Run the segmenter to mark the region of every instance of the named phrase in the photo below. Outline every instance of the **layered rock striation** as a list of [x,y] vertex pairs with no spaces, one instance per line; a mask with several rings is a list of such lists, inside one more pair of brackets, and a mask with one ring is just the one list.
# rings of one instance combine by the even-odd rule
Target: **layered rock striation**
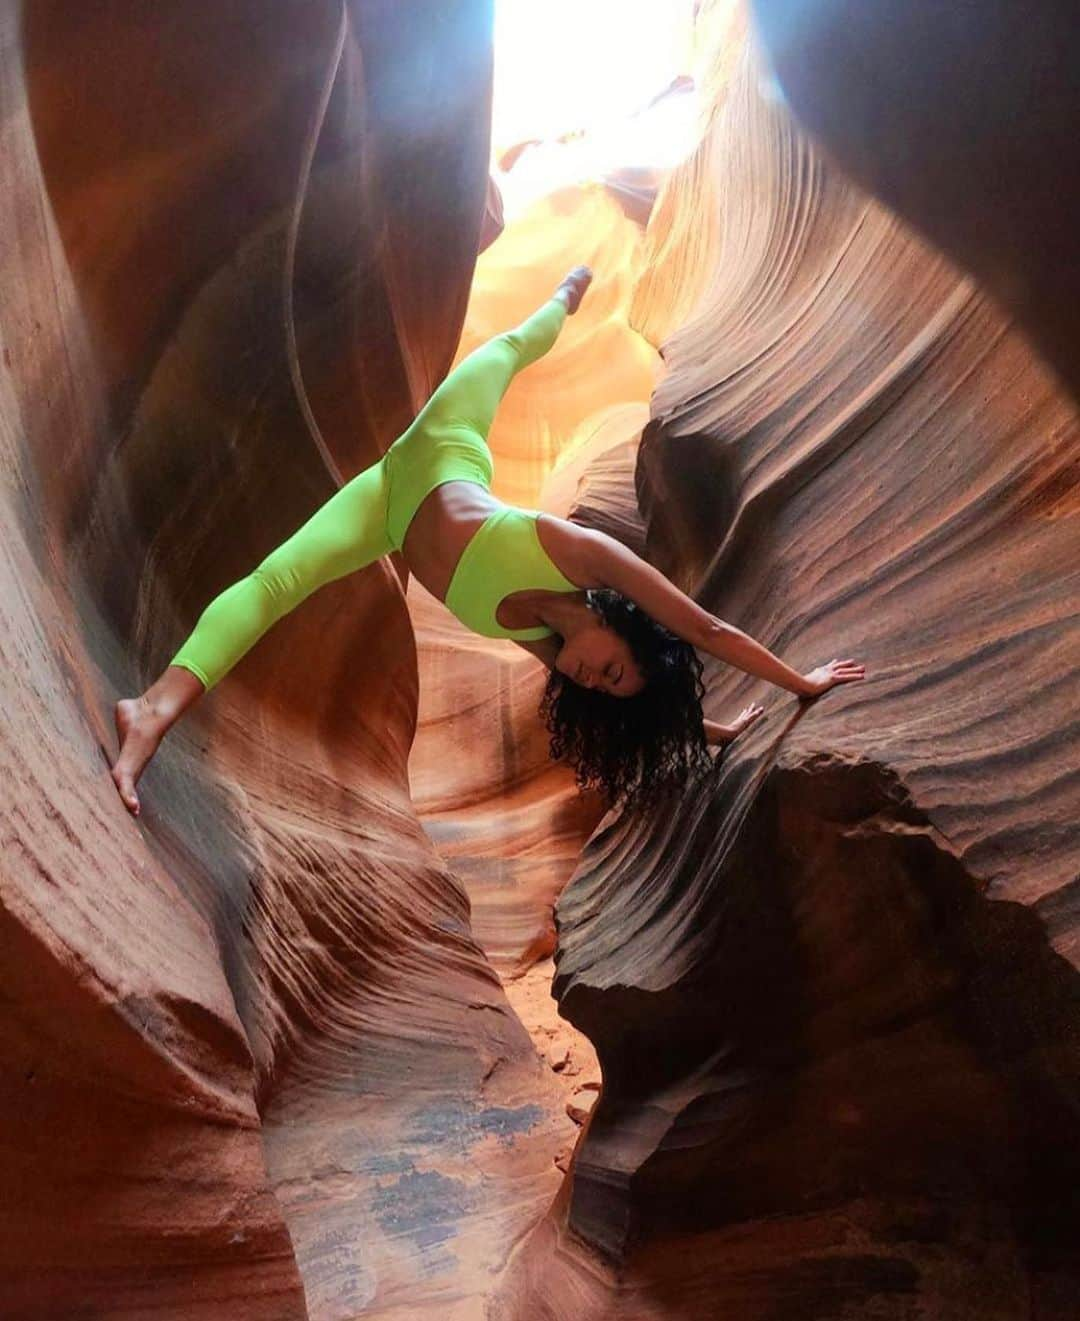
[[[732,670],[709,666],[706,712],[715,718],[757,698],[768,717],[737,743],[702,786],[647,819],[605,819],[558,902],[555,992],[562,1012],[596,1044],[605,1082],[558,1204],[505,1278],[498,1315],[518,1317],[544,1281],[544,1317],[933,1315],[1067,1318],[1080,1300],[1075,1243],[1078,1130],[1077,949],[1072,897],[1078,872],[1076,740],[1080,684],[1076,406],[1020,333],[971,278],[840,173],[798,128],[764,62],[745,48],[699,151],[667,185],[649,231],[677,301],[699,269],[685,249],[711,256],[690,316],[662,345],[668,372],[655,394],[635,473],[650,557],[689,592],[803,669],[837,655],[862,658],[868,679],[807,707]],[[804,8],[820,42],[807,106],[829,105],[838,155],[867,127],[846,98],[845,66]],[[663,324],[664,272],[655,268],[639,285],[639,324]],[[945,132],[934,145],[963,174],[982,137]],[[1010,261],[1017,272],[1043,262],[1038,229]],[[793,41],[782,66],[800,92],[810,76]],[[1023,170],[997,183],[1010,200],[1028,184]],[[893,99],[894,147],[904,141],[904,105]],[[949,22],[977,49],[983,35],[960,17]],[[1053,114],[1054,99],[1027,106],[1032,122]],[[853,6],[826,6],[833,34]],[[703,7],[702,22],[727,22],[726,6]],[[922,158],[912,150],[901,179],[917,177]],[[972,229],[970,267],[987,255]],[[705,244],[689,217],[711,218]],[[870,33],[861,54],[886,59]],[[987,246],[1005,221],[987,219]]]
[[[14,1318],[474,1318],[874,1317],[1073,1318],[1078,1306],[1077,874],[1078,550],[1074,207],[1067,11],[1049,3],[1021,25],[1003,3],[967,9],[757,3],[758,52],[739,4],[697,5],[702,141],[650,205],[655,179],[570,188],[514,219],[472,272],[504,220],[487,172],[491,10],[483,0],[137,4],[25,0],[0,19],[0,531],[0,1180],[0,1312]],[[143,780],[144,815],[128,818],[109,780],[112,702],[154,677],[203,606],[392,441],[455,358],[532,308],[582,258],[600,278],[559,350],[516,384],[493,435],[499,495],[604,527],[798,667],[855,654],[869,677],[807,706],[712,663],[705,710],[719,719],[760,698],[768,714],[696,787],[643,820],[577,798],[532,715],[543,679],[529,658],[467,638],[389,562],[327,587],[279,625],[169,738]],[[553,952],[562,1025],[537,1052],[517,1013],[537,1019],[536,972]]]
[[144,815],[129,819],[109,781],[112,704],[158,672],[210,597],[256,564],[346,478],[379,455],[448,368],[457,343],[477,247],[497,226],[497,196],[486,199],[491,12],[483,0],[396,7],[373,2],[68,6],[40,0],[8,8],[0,24],[3,430],[0,751],[2,1083],[0,1309],[6,1317],[214,1318],[475,1315],[476,1298],[516,1237],[542,1213],[560,1179],[552,1159],[575,1129],[470,930],[468,898],[425,837],[409,799],[405,764],[417,714],[414,638],[398,576],[388,563],[326,588],[272,632],[166,742],[143,780]]

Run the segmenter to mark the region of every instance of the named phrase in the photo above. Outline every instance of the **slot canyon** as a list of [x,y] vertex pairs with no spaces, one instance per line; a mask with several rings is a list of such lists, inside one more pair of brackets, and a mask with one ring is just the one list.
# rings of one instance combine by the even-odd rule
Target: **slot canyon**
[[[6,1321],[850,1321],[1073,1321],[1080,1313],[1080,525],[1080,29],[1068,4],[696,0],[686,70],[642,115],[695,108],[682,160],[570,180],[509,208],[492,177],[493,0],[11,0],[0,15],[0,1052],[0,1316]],[[547,754],[541,664],[515,646],[470,634],[391,557],[323,588],[275,627],[164,744],[140,783],[143,814],[130,818],[112,785],[113,704],[159,674],[209,599],[245,573],[402,432],[457,359],[529,313],[579,261],[597,278],[553,351],[515,380],[491,433],[497,497],[615,535],[702,604],[801,667],[858,655],[868,678],[809,703],[706,657],[705,715],[718,721],[759,700],[767,712],[661,812],[611,812]],[[582,147],[569,140],[497,145],[504,186]]]

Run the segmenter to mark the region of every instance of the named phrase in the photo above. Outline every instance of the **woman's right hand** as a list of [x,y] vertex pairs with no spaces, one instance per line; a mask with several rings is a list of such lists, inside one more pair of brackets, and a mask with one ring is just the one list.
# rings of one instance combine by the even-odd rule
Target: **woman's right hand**
[[844,660],[835,659],[816,668],[803,676],[809,688],[799,696],[808,700],[819,696],[830,689],[841,684],[862,680],[865,676],[865,666],[849,658]]

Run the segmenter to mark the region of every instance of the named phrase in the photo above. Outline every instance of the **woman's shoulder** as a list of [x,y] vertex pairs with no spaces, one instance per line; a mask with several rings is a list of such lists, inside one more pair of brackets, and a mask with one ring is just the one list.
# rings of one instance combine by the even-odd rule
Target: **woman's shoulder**
[[566,519],[539,511],[536,515],[536,530],[540,544],[558,570],[570,581],[582,588],[598,587],[604,585],[597,577],[595,571],[596,549],[601,534]]

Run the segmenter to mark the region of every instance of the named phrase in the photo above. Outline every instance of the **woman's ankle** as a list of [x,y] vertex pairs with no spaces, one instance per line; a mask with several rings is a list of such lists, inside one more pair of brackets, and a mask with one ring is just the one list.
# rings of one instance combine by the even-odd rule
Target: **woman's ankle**
[[139,699],[141,711],[155,723],[163,723],[167,726],[180,717],[205,691],[203,683],[195,674],[183,667],[169,666],[159,678]]

